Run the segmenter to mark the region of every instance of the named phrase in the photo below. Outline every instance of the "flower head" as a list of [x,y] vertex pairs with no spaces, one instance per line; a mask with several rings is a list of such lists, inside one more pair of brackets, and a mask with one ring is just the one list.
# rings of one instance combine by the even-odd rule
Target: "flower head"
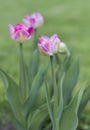
[[46,36],[43,36],[38,39],[38,47],[41,53],[45,54],[43,55],[47,55],[51,56],[56,53],[58,52],[59,44],[60,44],[60,40],[57,35],[58,34],[55,34],[50,37],[50,38]]
[[26,25],[29,26],[33,26],[34,30],[35,29],[39,27],[42,26],[42,25],[44,21],[42,15],[39,13],[34,13],[31,15],[26,16],[23,20]]
[[11,38],[16,41],[20,43],[22,43],[26,40],[31,38],[32,35],[34,30],[32,26],[28,27],[28,28],[22,24],[17,24],[14,26],[10,24],[9,23],[8,27],[10,35]]

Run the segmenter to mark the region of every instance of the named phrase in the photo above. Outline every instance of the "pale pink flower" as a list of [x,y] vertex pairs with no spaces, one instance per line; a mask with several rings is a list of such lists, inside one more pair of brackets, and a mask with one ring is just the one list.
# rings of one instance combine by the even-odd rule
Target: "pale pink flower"
[[32,35],[34,30],[32,26],[28,27],[28,28],[22,24],[17,24],[14,26],[10,24],[9,23],[8,28],[10,35],[10,37],[14,40],[20,43],[22,43],[26,40],[31,38]]
[[58,38],[57,34],[55,34],[50,37],[50,38],[46,36],[42,36],[42,37],[38,39],[38,47],[41,53],[45,54],[43,55],[47,55],[51,56],[56,53],[58,52],[59,47],[60,43],[60,39]]
[[26,25],[29,26],[33,26],[34,30],[35,29],[39,27],[42,26],[43,22],[44,22],[43,17],[40,13],[36,12],[38,13],[34,13],[31,15],[26,16],[23,20]]

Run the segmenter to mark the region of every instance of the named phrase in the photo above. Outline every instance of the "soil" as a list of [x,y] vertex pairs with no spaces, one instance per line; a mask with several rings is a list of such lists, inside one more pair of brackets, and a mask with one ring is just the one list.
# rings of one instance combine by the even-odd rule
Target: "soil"
[[0,125],[0,130],[15,130],[15,127],[11,124],[13,123],[8,122],[10,123],[8,123],[4,125]]

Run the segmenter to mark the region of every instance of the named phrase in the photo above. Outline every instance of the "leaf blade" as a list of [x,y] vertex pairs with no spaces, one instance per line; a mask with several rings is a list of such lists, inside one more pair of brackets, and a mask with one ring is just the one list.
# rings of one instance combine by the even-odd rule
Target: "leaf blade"
[[[65,108],[60,122],[60,130],[76,130],[78,123],[78,115],[77,115],[79,107],[83,93],[85,88],[83,87],[76,95],[72,101],[68,106],[66,109]],[[68,120],[68,116],[69,118],[71,120]]]
[[3,70],[0,69],[0,75],[2,78],[5,86],[6,92],[6,98],[10,105],[13,113],[17,121],[21,124],[21,123],[24,124],[24,118],[22,114],[22,110],[21,112],[22,108],[21,103],[19,99],[18,92],[18,86],[10,76],[6,74]]
[[64,95],[64,100],[65,104],[68,104],[70,102],[72,94],[72,92],[77,82],[79,73],[79,58],[76,58],[76,59],[71,65],[65,74],[65,75],[63,83],[63,95],[64,93],[63,97]]
[[48,64],[44,70],[42,66],[42,68],[40,68],[40,70],[37,74],[32,84],[31,91],[30,89],[30,94],[26,102],[25,101],[23,112],[24,110],[25,115],[29,112],[30,112],[31,109],[34,103],[36,97],[38,93],[39,89],[43,83],[46,73],[47,73],[48,66]]

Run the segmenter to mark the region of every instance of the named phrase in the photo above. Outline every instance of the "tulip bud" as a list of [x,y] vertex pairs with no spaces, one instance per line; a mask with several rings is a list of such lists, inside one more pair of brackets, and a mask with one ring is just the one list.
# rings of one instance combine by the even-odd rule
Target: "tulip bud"
[[64,42],[60,42],[59,47],[59,52],[62,53],[66,53],[68,57],[70,56],[70,52],[65,43]]

